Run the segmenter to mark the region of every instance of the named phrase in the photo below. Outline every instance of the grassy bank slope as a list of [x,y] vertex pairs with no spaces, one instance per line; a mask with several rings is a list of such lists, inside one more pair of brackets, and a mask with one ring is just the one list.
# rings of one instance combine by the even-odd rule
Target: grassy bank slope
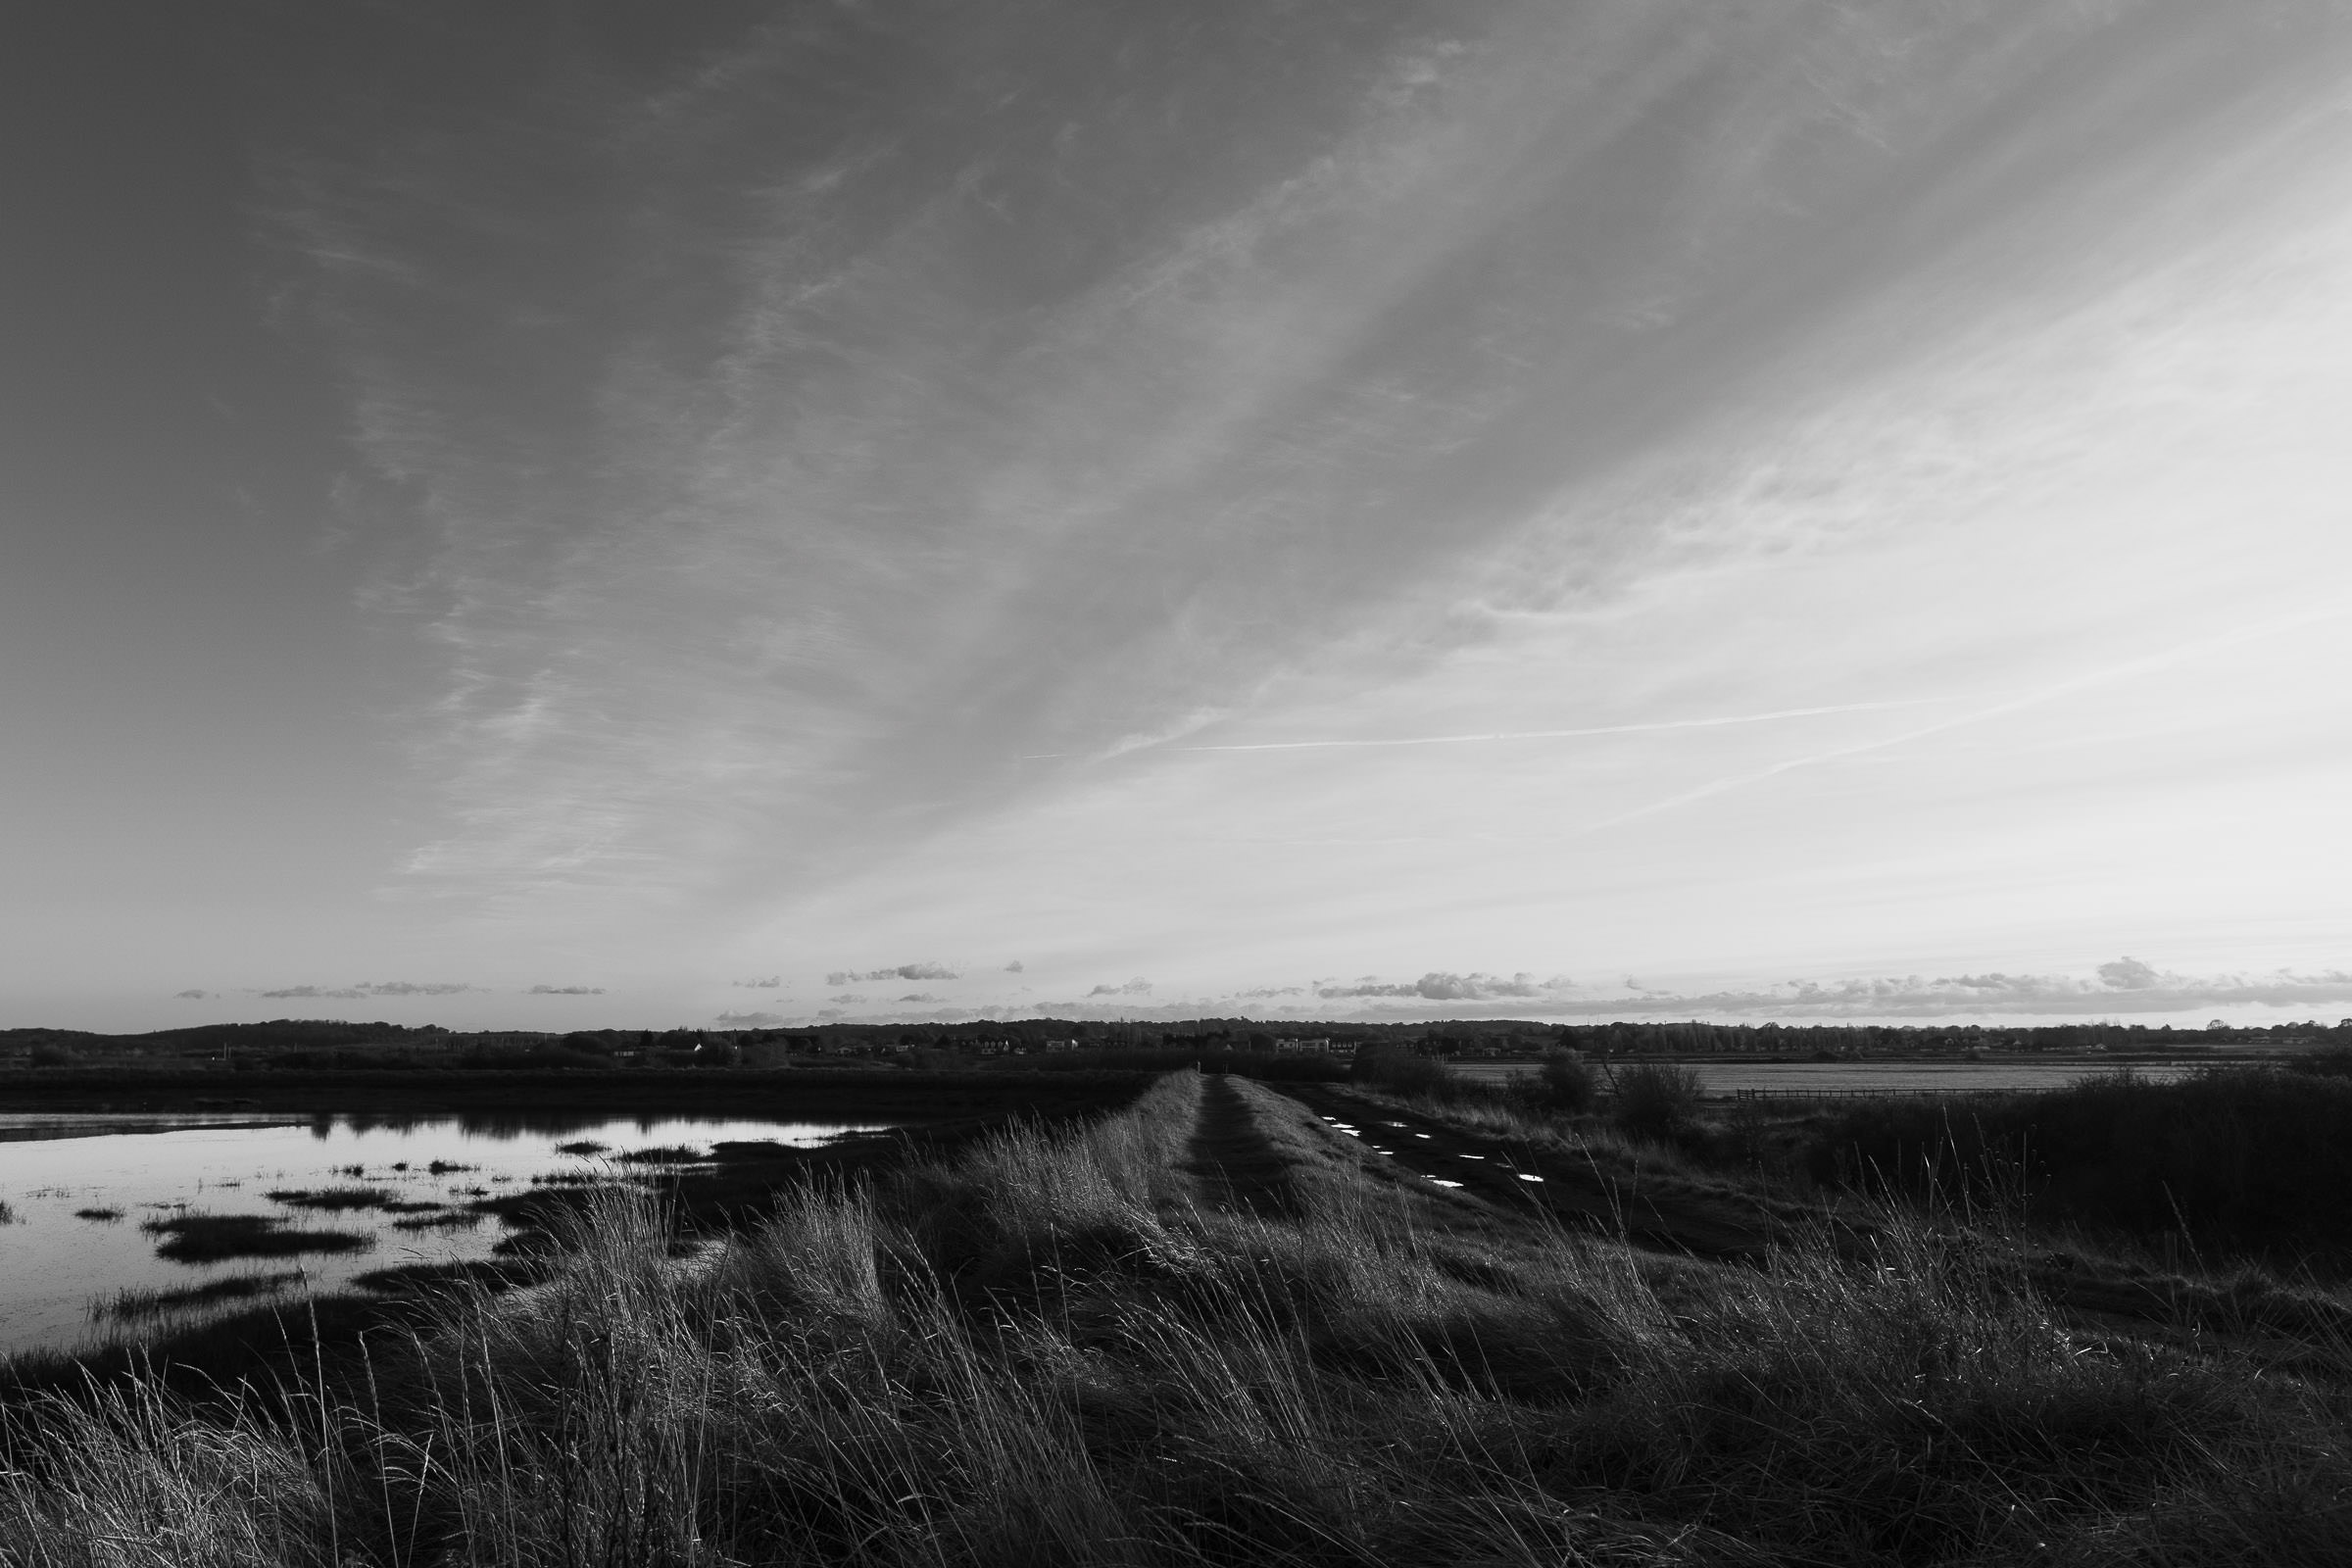
[[462,1300],[405,1338],[380,1342],[367,1375],[310,1387],[289,1402],[193,1409],[142,1385],[12,1418],[0,1490],[0,1557],[26,1563],[887,1564],[2330,1563],[2352,1559],[2352,1417],[2338,1384],[2287,1377],[2251,1362],[2071,1334],[1968,1237],[1895,1224],[1867,1261],[1792,1242],[1756,1268],[1652,1256],[1393,1174],[1273,1088],[1173,1074],[1121,1114],[1058,1135],[1020,1131],[881,1182],[796,1197],[763,1226],[684,1263],[666,1260],[664,1216],[641,1200],[614,1200],[576,1224],[564,1269],[532,1293]]

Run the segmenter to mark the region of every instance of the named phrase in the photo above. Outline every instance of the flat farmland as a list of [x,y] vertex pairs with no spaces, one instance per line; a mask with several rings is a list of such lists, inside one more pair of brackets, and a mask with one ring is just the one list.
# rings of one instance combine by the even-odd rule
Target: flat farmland
[[[1742,1092],[1830,1097],[1864,1094],[1955,1093],[2056,1089],[2086,1075],[2115,1070],[2126,1063],[2096,1057],[2060,1059],[1959,1061],[1729,1062],[1707,1061],[1686,1063],[1703,1079],[1710,1097],[1731,1098]],[[1465,1074],[1497,1081],[1536,1069],[1525,1062],[1463,1062],[1454,1069]],[[2194,1063],[2130,1063],[2135,1075],[2162,1082],[2193,1071]]]

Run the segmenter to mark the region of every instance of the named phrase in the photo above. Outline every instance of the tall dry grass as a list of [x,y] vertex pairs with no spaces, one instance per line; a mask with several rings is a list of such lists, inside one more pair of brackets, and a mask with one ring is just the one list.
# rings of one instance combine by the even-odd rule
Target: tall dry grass
[[[2099,1337],[2062,1324],[2000,1253],[1949,1229],[1890,1222],[1866,1259],[1800,1243],[1758,1271],[1643,1257],[1609,1242],[1458,1222],[1443,1204],[1318,1171],[1287,1209],[1204,1209],[1185,1170],[1200,1085],[1179,1074],[1126,1113],[1065,1138],[1018,1129],[960,1162],[875,1185],[802,1192],[758,1230],[678,1259],[661,1208],[644,1197],[602,1199],[571,1223],[564,1268],[531,1292],[457,1299],[431,1325],[378,1341],[360,1375],[320,1374],[281,1397],[186,1406],[140,1383],[10,1414],[0,1485],[0,1559],[15,1564],[793,1564],[2332,1563],[2352,1559],[2347,1408],[2339,1391],[2222,1357]],[[1320,1160],[1298,1106],[1256,1089],[1243,1099],[1276,1159]]]

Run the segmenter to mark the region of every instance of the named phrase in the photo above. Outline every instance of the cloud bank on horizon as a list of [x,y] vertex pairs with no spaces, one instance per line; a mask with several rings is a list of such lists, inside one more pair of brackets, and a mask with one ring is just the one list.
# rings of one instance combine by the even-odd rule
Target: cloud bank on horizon
[[[331,547],[368,564],[367,614],[415,634],[391,726],[424,828],[367,902],[372,947],[415,972],[575,975],[692,1017],[899,1016],[919,1006],[1483,1008],[1545,1016],[1951,1014],[2333,1003],[2352,948],[2339,891],[2352,775],[2352,150],[2341,88],[2352,30],[2340,6],[1638,0],[1127,7],[883,3],[776,9],[635,66],[527,50],[488,108],[370,99],[368,131],[297,137],[268,162],[270,231],[291,270],[277,308],[328,347],[348,387],[355,459]],[[1568,983],[1570,974],[1952,974],[1668,995]],[[2065,980],[2119,950],[2170,954],[2204,980],[2127,967]]]
[[2214,1009],[2273,1022],[2286,1016],[2315,1018],[2352,1003],[2352,970],[2192,975],[2166,971],[2128,956],[2099,965],[2092,976],[1992,972],[1928,978],[1919,974],[1700,988],[1576,982],[1568,978],[1430,972],[1413,981],[1385,982],[1371,975],[1352,982],[1257,988],[1155,1003],[1147,984],[1098,985],[1082,997],[1012,1002],[918,994],[855,1016],[838,1008],[810,1012],[726,1011],[710,1020],[720,1028],[768,1028],[841,1021],[915,1024],[1037,1017],[1141,1022],[1232,1016],[1263,1021],[1407,1022],[1480,1018],[1577,1023],[1610,1019],[1823,1022],[1929,1022],[1953,1019],[2017,1022],[2157,1018],[2202,1024]]

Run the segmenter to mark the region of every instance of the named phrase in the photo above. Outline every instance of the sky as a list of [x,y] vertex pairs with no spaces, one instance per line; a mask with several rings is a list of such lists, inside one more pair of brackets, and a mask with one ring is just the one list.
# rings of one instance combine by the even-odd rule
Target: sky
[[2338,0],[680,0],[82,2],[0,20],[0,1024],[124,1030],[287,1015],[549,1029],[1016,1016],[2265,1022],[2352,1012],[2352,9]]

